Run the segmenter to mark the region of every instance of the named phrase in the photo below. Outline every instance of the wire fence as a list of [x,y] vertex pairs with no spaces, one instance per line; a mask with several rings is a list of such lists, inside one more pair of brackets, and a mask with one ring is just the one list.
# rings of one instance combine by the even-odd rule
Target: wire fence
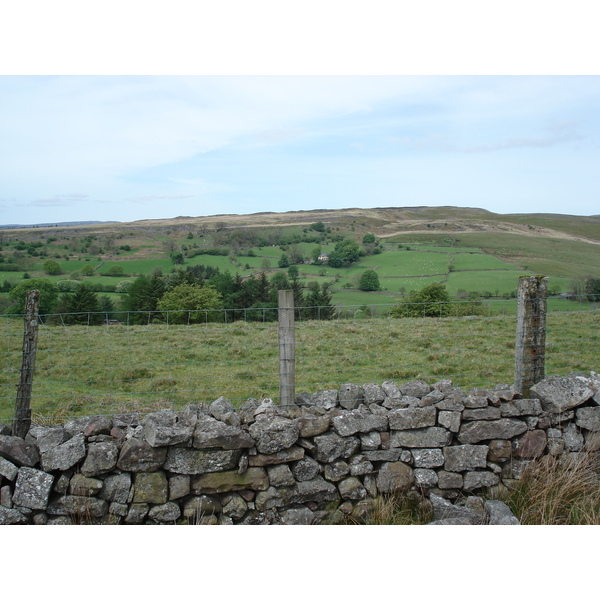
[[[107,415],[131,412],[147,412],[165,408],[212,402],[223,395],[237,407],[249,398],[279,398],[277,309],[246,309],[242,311],[183,311],[171,313],[80,313],[76,315],[47,315],[39,319],[37,355],[31,403],[33,422],[59,422],[85,415]],[[311,307],[316,318],[306,318],[306,308],[296,310],[295,332],[296,394],[339,388],[342,383],[364,384],[423,379],[430,383],[447,378],[461,388],[513,385],[515,373],[516,300],[489,301],[484,314],[465,315],[465,303],[441,303],[424,316],[390,316],[391,305],[352,306],[332,311],[329,307]],[[600,311],[597,304],[573,302],[573,306],[584,310],[547,312],[545,356],[546,373],[556,375],[577,371],[585,372],[600,369]],[[8,423],[13,419],[16,392],[21,366],[23,339],[23,316],[1,315],[0,422]]]

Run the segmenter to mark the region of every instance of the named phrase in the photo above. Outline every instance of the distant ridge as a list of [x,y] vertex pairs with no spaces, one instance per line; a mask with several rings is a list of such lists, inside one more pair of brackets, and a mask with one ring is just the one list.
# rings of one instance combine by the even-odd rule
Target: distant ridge
[[57,227],[71,226],[92,225],[98,224],[102,224],[121,223],[118,221],[73,221],[71,222],[57,222],[51,223],[31,224],[27,225],[23,224],[12,224],[0,225],[0,229],[36,228]]

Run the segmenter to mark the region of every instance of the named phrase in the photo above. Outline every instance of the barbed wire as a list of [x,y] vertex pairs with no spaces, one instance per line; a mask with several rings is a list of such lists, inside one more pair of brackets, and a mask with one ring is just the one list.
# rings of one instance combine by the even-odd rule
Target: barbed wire
[[[223,396],[238,406],[249,398],[277,398],[279,392],[277,319],[268,320],[278,309],[230,309],[226,311],[189,311],[184,323],[174,323],[183,311],[167,313],[118,313],[123,318],[114,320],[108,313],[75,313],[87,316],[85,324],[66,324],[73,314],[41,315],[32,402],[33,419],[46,422],[63,421],[80,416],[140,412],[211,402]],[[307,311],[320,308],[328,315],[331,307],[303,307],[296,310],[296,394],[339,388],[342,383],[364,384],[423,379],[431,383],[450,378],[457,387],[490,387],[513,384],[515,373],[516,300],[486,303],[486,313],[468,316],[392,317],[389,309],[397,305],[356,305],[336,310],[330,319],[308,319]],[[596,305],[580,304],[588,310],[547,312],[545,355],[546,373],[557,374],[600,368],[599,334],[600,312]],[[15,396],[21,365],[23,329],[22,315],[1,315],[0,421],[9,423],[13,416]],[[469,301],[444,303],[434,306],[441,316],[464,310]],[[145,314],[146,324],[132,324]],[[266,315],[261,321],[254,318],[259,312]],[[234,313],[246,317],[234,321]],[[101,324],[91,324],[101,315]]]

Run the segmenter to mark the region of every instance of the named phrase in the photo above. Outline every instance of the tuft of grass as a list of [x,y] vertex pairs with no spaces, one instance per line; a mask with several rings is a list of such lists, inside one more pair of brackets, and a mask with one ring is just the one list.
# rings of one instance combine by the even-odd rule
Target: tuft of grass
[[563,456],[545,456],[533,462],[524,472],[522,476],[503,498],[520,522],[525,525],[600,525],[600,455],[592,446],[588,446],[584,451]]
[[381,525],[422,525],[427,524],[433,520],[433,511],[430,502],[422,495],[416,492],[411,492],[404,494],[390,494],[378,496],[373,502],[370,510],[364,519],[358,520],[352,517],[348,517],[346,524]]

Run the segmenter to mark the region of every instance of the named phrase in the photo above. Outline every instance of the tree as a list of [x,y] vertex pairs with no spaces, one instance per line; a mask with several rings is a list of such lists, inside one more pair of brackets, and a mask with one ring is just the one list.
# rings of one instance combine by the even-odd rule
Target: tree
[[94,271],[93,265],[87,264],[81,268],[81,274],[85,276],[89,276],[93,275]]
[[366,234],[365,234],[362,240],[363,245],[364,244],[374,244],[376,241],[374,234],[370,233]]
[[16,285],[9,293],[9,298],[16,303],[10,310],[11,314],[24,314],[26,297],[28,291],[35,289],[40,290],[40,297],[39,314],[44,315],[51,314],[55,307],[58,299],[59,291],[56,285],[48,280],[43,278],[30,278]]
[[43,269],[47,275],[57,275],[61,273],[61,268],[60,264],[56,261],[52,259],[46,259],[43,264]]
[[174,265],[183,264],[184,262],[184,258],[185,258],[182,252],[180,251],[175,251],[170,254],[170,257]]
[[357,261],[360,258],[361,252],[359,244],[354,239],[347,238],[337,243],[333,252],[329,255],[328,264],[332,267],[337,268],[346,267]]
[[125,271],[124,272],[124,267],[121,265],[111,265],[107,271],[107,275],[113,277],[120,277],[124,275]]
[[380,288],[380,284],[377,272],[371,269],[367,269],[361,276],[359,283],[359,289],[363,291],[378,291]]
[[406,299],[402,300],[398,305],[391,310],[391,315],[398,318],[405,317],[442,317],[450,315],[450,297],[444,284],[438,283],[434,283],[424,287],[418,291],[412,290]]
[[312,282],[309,286],[309,293],[306,299],[306,303],[308,316],[312,319],[327,320],[332,319],[335,313],[335,307],[332,302],[332,297],[329,288],[329,284],[325,283],[321,286],[316,282]]
[[325,230],[325,226],[323,222],[320,221],[316,223],[313,223],[310,227],[312,230],[320,232],[324,232]]
[[285,253],[283,253],[280,258],[278,262],[278,266],[281,268],[286,268],[290,266],[290,261],[288,255]]
[[66,310],[67,314],[63,315],[63,321],[67,324],[100,324],[103,320],[105,315],[99,314],[101,306],[97,295],[89,288],[85,284],[81,284],[79,289],[69,296],[66,301]]
[[174,323],[193,323],[202,322],[206,319],[211,320],[217,320],[217,315],[203,311],[216,311],[223,308],[222,298],[218,291],[211,285],[200,286],[195,284],[182,284],[165,293],[158,303],[158,309],[168,313],[169,322]]

